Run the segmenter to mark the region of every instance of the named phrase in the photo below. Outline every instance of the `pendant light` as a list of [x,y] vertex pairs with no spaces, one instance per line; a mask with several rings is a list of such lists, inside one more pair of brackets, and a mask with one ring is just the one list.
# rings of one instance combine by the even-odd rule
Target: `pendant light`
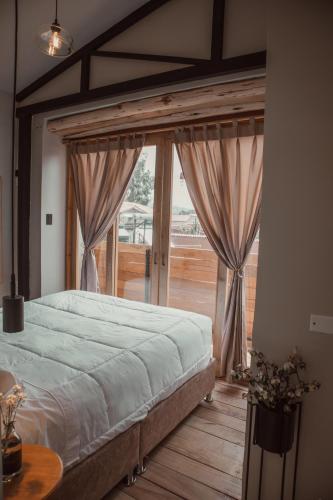
[[14,220],[14,201],[15,179],[15,131],[16,109],[17,66],[18,46],[18,0],[15,0],[15,38],[14,61],[13,90],[12,117],[11,144],[11,269],[10,292],[10,296],[3,296],[3,331],[10,333],[19,332],[24,329],[24,298],[16,293],[15,262]]
[[38,44],[41,51],[45,54],[51,57],[60,58],[64,58],[70,55],[73,51],[73,40],[71,36],[67,30],[61,26],[58,20],[58,0],[55,0],[55,18],[54,22],[50,25],[43,25],[39,28],[38,35]]

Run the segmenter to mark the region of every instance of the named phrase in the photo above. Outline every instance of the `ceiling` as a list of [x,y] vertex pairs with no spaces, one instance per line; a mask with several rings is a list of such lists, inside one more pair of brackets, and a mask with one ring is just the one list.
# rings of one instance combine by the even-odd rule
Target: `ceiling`
[[[77,49],[97,36],[115,23],[146,2],[146,0],[58,0],[59,22],[69,30],[74,39],[74,48]],[[35,39],[37,30],[39,26],[54,20],[55,0],[18,0],[19,8],[19,31],[18,90],[22,89],[59,62],[39,52]],[[0,91],[11,92],[12,84],[14,37],[14,0],[0,0]]]

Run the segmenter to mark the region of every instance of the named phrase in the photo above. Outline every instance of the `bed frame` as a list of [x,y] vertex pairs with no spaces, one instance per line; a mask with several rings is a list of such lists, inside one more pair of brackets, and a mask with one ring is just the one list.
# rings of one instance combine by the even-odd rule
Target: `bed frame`
[[145,458],[199,403],[203,399],[211,400],[211,395],[215,382],[215,360],[211,360],[208,366],[185,383],[166,399],[162,401],[150,411],[144,420],[135,424],[74,467],[66,472],[60,485],[48,498],[52,500],[100,500],[125,477],[129,486],[134,483],[136,473],[140,474],[145,471]]

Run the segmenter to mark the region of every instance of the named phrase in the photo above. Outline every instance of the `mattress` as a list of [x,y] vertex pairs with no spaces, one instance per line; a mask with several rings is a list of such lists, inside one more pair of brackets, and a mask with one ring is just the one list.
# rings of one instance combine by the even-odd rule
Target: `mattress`
[[42,444],[55,450],[61,457],[66,469],[82,460],[114,437],[145,417],[152,407],[167,397],[186,381],[207,366],[211,357],[212,327],[210,318],[198,314],[81,291],[68,291],[50,295],[25,303],[25,328],[23,332],[12,334],[0,332],[0,368],[12,372],[18,382],[23,383],[28,399],[18,413],[16,427],[24,442]]

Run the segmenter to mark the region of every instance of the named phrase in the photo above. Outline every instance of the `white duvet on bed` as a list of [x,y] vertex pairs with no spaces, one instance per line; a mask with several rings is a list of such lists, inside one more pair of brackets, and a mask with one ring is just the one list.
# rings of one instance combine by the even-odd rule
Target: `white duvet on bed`
[[179,386],[207,365],[211,356],[211,321],[208,317],[179,310],[145,304],[108,296],[78,291],[70,291],[51,295],[25,303],[25,332],[12,334],[0,333],[0,369],[12,371],[18,382],[23,382],[28,398],[17,417],[17,429],[25,442],[44,444],[58,452],[67,468],[82,459],[144,417],[153,406],[170,394]]

